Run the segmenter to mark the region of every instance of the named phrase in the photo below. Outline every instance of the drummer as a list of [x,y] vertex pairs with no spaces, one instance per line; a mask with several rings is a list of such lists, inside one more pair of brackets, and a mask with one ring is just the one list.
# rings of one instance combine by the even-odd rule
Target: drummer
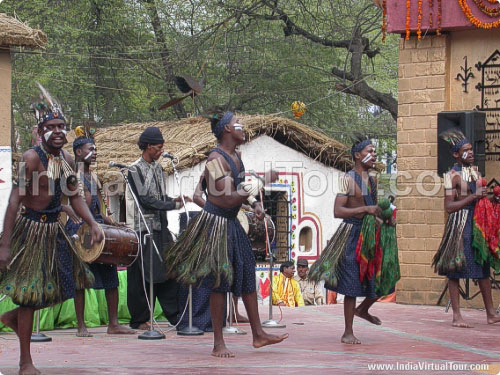
[[[80,126],[74,130],[78,137],[73,143],[73,147],[80,185],[83,186],[85,200],[96,222],[109,225],[122,225],[116,223],[111,216],[107,216],[102,213],[102,209],[105,205],[101,191],[101,185],[96,174],[90,171],[90,165],[96,163],[97,157],[97,149],[90,130]],[[96,263],[91,263],[90,268],[95,277],[95,282],[92,289],[104,289],[107,303],[109,323],[107,330],[107,334],[133,334],[135,331],[125,326],[119,325],[118,320],[118,303],[119,299],[118,288],[119,283],[117,269],[116,265],[112,265]],[[84,320],[85,298],[84,289],[76,290],[74,299],[77,321],[77,337],[92,337],[87,328]],[[66,230],[70,235],[74,235],[82,224],[82,220],[75,214],[70,205],[62,207],[69,217],[66,226]]]

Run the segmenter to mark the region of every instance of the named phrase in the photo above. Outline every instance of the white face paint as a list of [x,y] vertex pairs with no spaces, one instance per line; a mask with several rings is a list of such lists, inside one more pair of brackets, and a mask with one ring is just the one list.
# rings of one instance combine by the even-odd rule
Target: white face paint
[[362,163],[366,163],[372,159],[372,157],[371,153],[369,153],[362,159]]
[[242,132],[243,128],[243,125],[239,124],[240,123],[236,123],[233,125],[235,130],[241,130]]
[[66,130],[62,130],[62,133],[66,136],[67,135],[67,131]]
[[94,150],[88,152],[88,153],[84,158],[84,160],[86,160],[90,158],[92,155],[93,151]]
[[53,133],[52,129],[51,131],[47,131],[47,127],[44,127],[44,131],[46,131],[44,134],[45,141],[48,142],[49,139]]
[[467,159],[468,155],[468,151],[465,151],[462,156],[462,159],[465,160]]

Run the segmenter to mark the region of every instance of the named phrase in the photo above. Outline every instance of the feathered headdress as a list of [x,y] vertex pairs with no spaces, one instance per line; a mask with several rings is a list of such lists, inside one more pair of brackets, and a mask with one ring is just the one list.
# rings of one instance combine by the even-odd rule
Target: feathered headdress
[[53,119],[61,119],[64,121],[66,121],[60,104],[56,101],[44,87],[38,82],[36,83],[40,90],[40,94],[39,99],[34,100],[31,106],[35,114],[36,121],[38,126],[42,125],[46,122]]
[[459,151],[461,147],[470,142],[461,131],[457,128],[451,128],[439,134],[439,137],[445,141],[450,144],[452,154]]
[[352,134],[353,145],[351,149],[351,154],[353,155],[357,152],[361,152],[365,147],[372,144],[372,141],[368,136],[359,134],[354,134],[353,136]]
[[75,133],[76,137],[77,137],[73,143],[73,150],[75,153],[77,149],[85,144],[91,143],[95,143],[94,138],[95,132],[95,128],[91,128],[89,122],[84,122],[84,124],[76,127],[75,129]]

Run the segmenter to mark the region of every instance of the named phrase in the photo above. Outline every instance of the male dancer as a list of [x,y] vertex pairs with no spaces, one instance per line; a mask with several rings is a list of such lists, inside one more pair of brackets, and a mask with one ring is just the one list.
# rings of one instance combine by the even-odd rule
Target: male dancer
[[[375,168],[376,162],[376,151],[370,139],[358,139],[352,147],[351,152],[355,163],[354,168],[345,175],[341,181],[340,193],[335,197],[334,212],[335,217],[344,219],[342,223],[317,261],[313,264],[309,273],[310,279],[317,282],[324,279],[326,288],[344,295],[344,308],[345,330],[340,341],[347,344],[358,344],[362,343],[353,335],[353,319],[355,315],[377,325],[381,324],[380,319],[370,314],[367,310],[377,301],[378,297],[375,293],[375,272],[369,272],[362,275],[357,248],[362,229],[363,220],[366,215],[380,216],[381,210],[376,204],[377,194],[375,179],[367,174],[369,170]],[[356,308],[356,297],[366,297],[362,303]],[[375,263],[370,262],[369,268]]]
[[476,201],[487,196],[486,188],[477,183],[480,177],[477,168],[473,166],[474,160],[473,147],[467,138],[458,130],[454,129],[441,133],[440,137],[450,144],[450,150],[456,162],[452,169],[444,176],[445,186],[445,208],[449,215],[441,244],[433,260],[435,271],[448,277],[448,287],[453,313],[452,327],[473,328],[470,324],[466,323],[461,315],[459,301],[459,279],[477,279],[484,302],[488,324],[500,322],[500,316],[496,312],[493,305],[490,280],[489,279],[490,265],[487,260],[482,266],[476,262],[472,246],[473,240],[473,225],[474,209]]
[[11,193],[4,221],[4,231],[0,241],[0,290],[11,298],[19,307],[0,316],[0,322],[15,331],[19,338],[20,346],[20,369],[19,374],[28,375],[40,374],[33,364],[30,352],[30,342],[32,330],[34,311],[47,306],[59,303],[74,296],[75,284],[86,285],[93,282],[92,274],[68,247],[63,244],[61,236],[63,229],[57,221],[61,208],[60,198],[63,193],[68,195],[72,206],[77,214],[91,226],[93,243],[102,241],[102,235],[86,204],[78,193],[78,187],[74,172],[74,160],[62,148],[66,141],[66,123],[59,105],[41,88],[49,104],[39,103],[34,107],[42,144],[31,149],[23,154],[24,169],[20,170],[19,185],[14,187]]
[[[209,332],[213,331],[211,321],[211,317],[209,307],[209,301],[212,290],[212,286],[209,280],[203,280],[201,284],[192,289],[193,313],[193,323],[196,327]],[[202,174],[199,182],[195,189],[193,197],[193,202],[202,208],[205,206],[206,200],[206,192],[207,186],[204,175]],[[227,313],[232,314],[232,322],[243,323],[249,323],[248,318],[239,313],[238,301],[239,297],[233,294],[233,309]],[[188,294],[188,288],[181,285],[179,302],[182,307],[179,311],[183,310]],[[188,324],[188,317],[185,313],[183,319],[178,328],[181,329]],[[250,210],[250,206],[246,206]]]
[[[73,143],[73,149],[77,168],[83,168],[83,174],[81,170],[76,171],[81,174],[79,178],[83,181],[84,197],[86,202],[96,222],[109,225],[118,225],[112,218],[102,214],[101,207],[102,198],[100,192],[100,183],[96,175],[90,171],[91,164],[95,163],[97,159],[97,148],[91,135],[87,130],[87,134],[78,137]],[[95,278],[95,284],[91,287],[94,289],[105,289],[105,294],[107,303],[109,323],[107,330],[107,334],[132,334],[136,331],[118,324],[118,303],[119,299],[118,290],[119,285],[117,267],[112,265],[93,263],[88,265]],[[85,324],[84,314],[85,306],[85,296],[83,288],[76,291],[74,300],[78,326],[76,336],[81,337],[92,337]],[[81,225],[81,220],[75,221],[71,220],[67,220],[66,229],[69,235],[76,234]],[[73,209],[69,206],[64,206],[63,210],[67,212],[69,217],[74,217]],[[85,132],[84,127],[76,127],[75,132]]]
[[[288,335],[268,335],[262,328],[259,316],[255,286],[255,260],[249,239],[236,218],[241,205],[247,201],[254,206],[255,213],[261,221],[265,216],[261,204],[252,196],[257,194],[263,186],[259,179],[251,183],[244,183],[244,167],[240,155],[235,148],[245,142],[245,135],[242,127],[232,112],[227,112],[222,116],[217,115],[211,118],[212,131],[220,143],[209,155],[204,173],[207,189],[207,199],[201,213],[193,220],[170,252],[166,262],[168,272],[176,271],[178,280],[186,284],[195,285],[206,277],[211,281],[213,288],[210,298],[210,309],[214,334],[214,347],[211,355],[218,357],[234,357],[233,353],[228,350],[225,344],[222,332],[222,327],[225,308],[225,293],[230,291],[238,296],[242,296],[251,326],[253,337],[253,346],[257,348],[283,341]],[[270,176],[269,181],[275,180]]]

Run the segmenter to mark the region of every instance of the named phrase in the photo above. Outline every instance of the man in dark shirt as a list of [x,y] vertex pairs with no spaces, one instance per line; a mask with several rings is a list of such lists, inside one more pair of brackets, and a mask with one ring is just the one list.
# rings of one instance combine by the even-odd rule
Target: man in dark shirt
[[[154,241],[163,258],[173,237],[168,229],[167,211],[182,208],[182,201],[180,197],[174,199],[167,196],[165,192],[165,181],[162,166],[157,161],[163,153],[164,139],[159,129],[155,127],[149,127],[141,135],[137,143],[143,155],[129,168],[128,179],[131,187],[138,200],[144,215],[154,215],[152,228]],[[143,255],[127,269],[128,286],[127,295],[127,303],[131,318],[130,324],[131,328],[148,329],[147,322],[149,318],[149,310],[146,295],[149,291],[149,283],[154,282],[153,292],[154,300],[158,298],[164,314],[171,324],[176,324],[178,311],[177,304],[178,285],[175,280],[167,278],[162,264],[153,247],[153,275],[150,275],[150,258],[149,254],[150,248],[148,242],[143,248]],[[134,211],[134,229],[139,232],[141,239],[147,232],[145,226],[139,219],[138,213]],[[191,201],[186,196],[186,201]],[[144,269],[144,279],[142,273]]]

